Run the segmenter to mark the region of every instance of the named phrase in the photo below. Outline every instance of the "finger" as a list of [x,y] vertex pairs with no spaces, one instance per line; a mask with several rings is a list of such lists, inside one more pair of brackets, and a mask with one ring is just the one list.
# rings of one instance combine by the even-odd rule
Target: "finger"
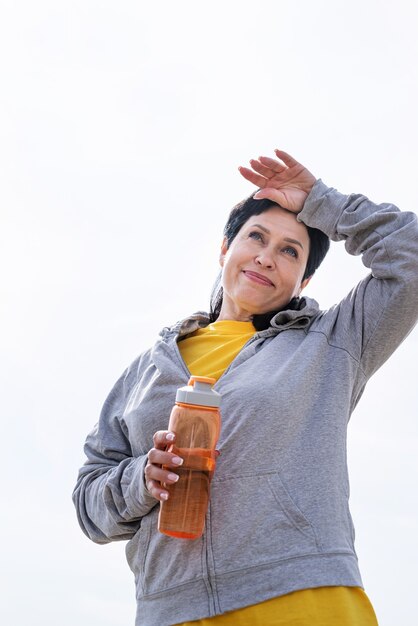
[[251,159],[253,160],[250,160],[251,167],[258,173],[268,179],[272,177],[275,173],[271,168],[267,167],[264,165],[259,161],[255,159]]
[[286,170],[287,170],[287,166],[283,163],[282,163],[275,159],[273,159],[269,157],[260,156],[259,161],[265,166],[272,170],[273,174],[279,174]]
[[183,464],[183,459],[177,455],[170,452],[161,450],[156,448],[152,448],[148,454],[148,463],[155,465],[165,465],[169,466],[178,467]]
[[146,483],[153,481],[161,483],[166,483],[171,484],[176,483],[179,479],[179,475],[173,472],[157,466],[155,465],[147,465],[144,472],[145,474]]
[[264,187],[267,182],[267,180],[265,177],[261,176],[252,170],[248,168],[240,166],[238,169],[242,176],[250,182],[259,187]]
[[292,167],[296,165],[300,165],[298,161],[295,160],[292,156],[285,152],[278,149],[275,149],[275,153],[278,157],[280,159],[289,167]]
[[150,494],[156,499],[160,501],[166,501],[169,497],[169,492],[161,486],[161,484],[157,481],[151,480],[146,483],[146,486]]
[[173,443],[175,439],[175,434],[170,431],[158,431],[154,434],[153,439],[154,447],[162,450]]

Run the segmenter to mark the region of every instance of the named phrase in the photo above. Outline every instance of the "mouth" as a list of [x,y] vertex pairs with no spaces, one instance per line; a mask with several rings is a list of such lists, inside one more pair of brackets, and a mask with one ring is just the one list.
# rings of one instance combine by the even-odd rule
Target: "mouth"
[[244,275],[249,279],[259,284],[267,286],[273,286],[274,288],[274,284],[271,280],[264,276],[256,272],[248,270],[243,270]]

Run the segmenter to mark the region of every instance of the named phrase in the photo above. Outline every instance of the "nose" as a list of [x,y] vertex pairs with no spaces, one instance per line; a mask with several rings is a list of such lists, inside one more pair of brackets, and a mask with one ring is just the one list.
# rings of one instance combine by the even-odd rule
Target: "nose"
[[274,265],[274,262],[272,257],[267,250],[264,250],[258,254],[255,259],[256,264],[267,269],[273,269]]

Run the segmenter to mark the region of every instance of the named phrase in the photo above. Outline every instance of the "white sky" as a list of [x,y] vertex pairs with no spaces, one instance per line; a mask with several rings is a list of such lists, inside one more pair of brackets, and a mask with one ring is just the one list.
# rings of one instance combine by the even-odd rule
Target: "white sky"
[[[345,192],[364,192],[376,201],[392,201],[403,209],[418,210],[416,187],[418,157],[417,16],[416,3],[357,0],[213,1],[209,3],[181,0],[160,2],[79,0],[0,1],[0,241],[1,283],[2,513],[1,622],[9,625],[114,626],[133,623],[135,607],[133,578],[125,562],[123,544],[97,546],[85,539],[77,525],[71,497],[86,435],[96,421],[104,398],[123,369],[151,343],[161,327],[206,306],[217,266],[222,227],[230,208],[253,189],[237,172],[237,166],[278,146],[289,152],[327,182]],[[357,531],[357,546],[364,582],[382,626],[415,626],[418,519],[417,484],[418,452],[417,329],[372,380],[352,420],[350,431],[351,505]],[[365,272],[359,259],[349,258],[342,244],[336,245],[306,292],[325,308],[343,296]]]

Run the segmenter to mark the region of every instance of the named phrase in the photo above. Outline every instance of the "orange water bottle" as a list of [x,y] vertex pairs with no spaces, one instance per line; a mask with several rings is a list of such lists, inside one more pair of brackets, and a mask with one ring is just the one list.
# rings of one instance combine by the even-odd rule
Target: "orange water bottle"
[[176,441],[167,449],[181,457],[184,461],[181,467],[175,470],[179,477],[177,482],[169,485],[164,483],[164,487],[169,493],[168,500],[160,503],[158,526],[159,531],[176,538],[195,539],[202,535],[210,494],[210,483],[216,464],[216,445],[219,437],[221,422],[219,409],[221,397],[212,387],[216,380],[207,377],[191,376],[187,386],[178,389],[175,404],[171,412],[168,429],[176,434]]

